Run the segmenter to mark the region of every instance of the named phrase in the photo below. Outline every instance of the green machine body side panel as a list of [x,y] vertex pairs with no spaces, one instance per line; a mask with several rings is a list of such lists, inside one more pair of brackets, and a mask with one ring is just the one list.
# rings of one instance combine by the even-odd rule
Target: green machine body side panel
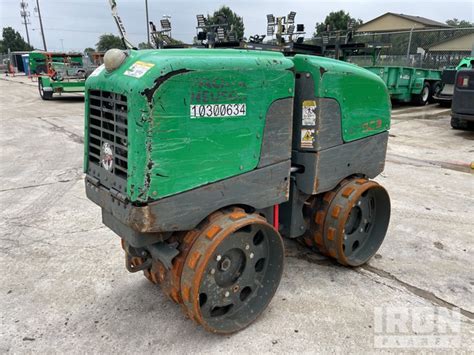
[[[257,167],[259,161],[267,111],[274,101],[293,96],[294,78],[292,62],[279,53],[234,50],[175,49],[171,50],[155,50],[131,51],[125,62],[111,74],[100,68],[89,77],[86,83],[86,133],[87,125],[88,90],[110,91],[127,97],[128,126],[128,173],[126,194],[131,201],[146,202],[183,192],[206,184],[251,171]],[[87,141],[85,147],[85,169],[87,172]]]
[[386,86],[381,78],[367,70],[351,64],[328,58],[303,55],[297,55],[293,58],[296,73],[311,73],[315,84],[315,96],[321,98],[328,98],[335,99],[339,104],[341,110],[342,134],[344,142],[352,141],[380,133],[389,129],[391,104]]

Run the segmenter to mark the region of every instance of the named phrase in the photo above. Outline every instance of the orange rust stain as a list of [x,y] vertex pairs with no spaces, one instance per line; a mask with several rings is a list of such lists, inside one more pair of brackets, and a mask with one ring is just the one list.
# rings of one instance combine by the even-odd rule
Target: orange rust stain
[[333,197],[333,193],[329,192],[330,193],[326,193],[323,198],[324,202],[329,203],[330,203]]
[[145,275],[152,283],[157,284],[157,282],[155,274],[149,270],[144,270],[144,273]]
[[187,302],[189,302],[190,294],[190,287],[188,285],[184,285],[182,292],[182,296],[184,301]]
[[319,233],[315,235],[315,240],[316,244],[321,245],[323,245],[323,240],[322,235],[323,234]]
[[201,256],[202,255],[198,252],[196,251],[189,257],[188,266],[193,270],[194,270]]
[[326,214],[322,211],[318,211],[316,215],[316,216],[315,220],[317,224],[322,225],[324,221],[325,215]]
[[184,238],[184,243],[190,243],[193,237],[194,236],[190,233],[188,233]]
[[333,210],[331,216],[336,219],[338,218],[342,208],[340,205],[336,205]]
[[176,261],[171,270],[171,274],[173,278],[174,279],[178,280],[180,277],[182,269],[182,260],[176,260]]
[[318,178],[316,178],[314,183],[313,190],[315,193],[317,190],[319,185],[319,181]]
[[179,298],[176,290],[174,288],[171,292],[171,296],[172,300],[176,302],[176,303],[180,303],[179,300]]
[[333,227],[329,228],[328,227],[327,239],[332,241],[333,239],[334,241],[336,231],[335,228],[331,228]]
[[332,249],[330,251],[329,249],[329,254],[331,257],[336,258],[337,256],[336,250]]
[[355,188],[350,186],[345,189],[344,190],[342,194],[343,197],[348,198],[352,193],[355,189]]
[[216,225],[212,225],[208,231],[207,230],[206,236],[207,238],[212,240],[215,236],[216,234],[222,230],[222,228]]
[[164,280],[166,271],[165,272],[165,268],[161,265],[159,265],[158,269],[158,273],[160,282],[162,282]]
[[231,213],[229,217],[234,221],[245,217],[246,215],[246,213],[245,212],[237,211],[232,213]]
[[141,258],[139,257],[132,257],[131,260],[131,264],[136,267],[141,265],[143,262]]

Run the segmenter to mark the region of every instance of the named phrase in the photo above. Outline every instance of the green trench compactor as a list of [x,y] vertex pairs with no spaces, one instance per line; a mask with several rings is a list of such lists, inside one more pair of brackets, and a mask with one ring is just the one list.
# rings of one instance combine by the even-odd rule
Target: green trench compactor
[[103,223],[121,237],[128,271],[142,271],[151,282],[159,285],[172,300],[181,305],[187,316],[212,333],[232,333],[245,328],[261,314],[272,299],[282,276],[284,257],[282,237],[295,238],[308,247],[348,266],[358,266],[368,261],[381,245],[388,227],[390,215],[390,199],[385,189],[371,179],[383,172],[390,121],[390,99],[384,83],[377,75],[351,64],[312,55],[285,56],[279,52],[232,49],[166,49],[135,51],[110,50],[105,56],[105,65],[98,68],[86,81],[85,165],[87,197],[102,208]]

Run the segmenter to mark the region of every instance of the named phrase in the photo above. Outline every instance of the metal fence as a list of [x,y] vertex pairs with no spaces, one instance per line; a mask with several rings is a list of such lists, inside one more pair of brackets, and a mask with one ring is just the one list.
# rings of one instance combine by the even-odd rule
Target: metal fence
[[[371,53],[365,53],[365,55],[352,55],[346,60],[362,66],[374,65],[388,65],[405,66],[435,69],[442,69],[446,67],[457,65],[462,58],[471,55],[474,50],[474,43],[471,42],[474,37],[474,27],[469,28],[465,28],[426,30],[427,29],[379,33],[355,33],[351,42],[365,43],[374,49]],[[313,43],[323,46],[326,42],[329,44],[344,43],[346,38],[346,34],[335,34],[330,36],[323,41],[322,37],[313,38]],[[470,47],[465,50],[456,50],[450,49],[449,43],[454,40],[467,42],[471,40]]]

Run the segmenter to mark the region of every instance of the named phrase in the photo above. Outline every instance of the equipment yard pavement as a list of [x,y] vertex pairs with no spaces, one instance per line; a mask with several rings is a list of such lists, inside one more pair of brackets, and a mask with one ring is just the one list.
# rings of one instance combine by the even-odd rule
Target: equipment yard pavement
[[[374,347],[377,337],[387,335],[391,307],[398,307],[411,315],[405,329],[397,328],[404,341],[417,333],[414,313],[422,307],[436,307],[437,312],[454,308],[460,308],[460,330],[454,330],[455,341],[450,348],[432,347],[424,350],[441,350],[474,351],[474,284],[473,255],[474,175],[469,165],[474,158],[474,132],[451,130],[449,123],[449,110],[432,105],[421,108],[398,106],[394,110],[385,172],[378,179],[389,192],[392,200],[392,218],[386,239],[378,253],[366,266],[354,269],[344,268],[303,248],[293,241],[286,241],[287,257],[282,282],[271,304],[259,319],[247,329],[230,336],[212,335],[185,318],[181,310],[140,274],[130,274],[125,270],[123,253],[117,236],[102,224],[100,209],[85,198],[82,169],[83,149],[83,100],[78,96],[45,102],[40,99],[35,84],[16,76],[0,80],[1,101],[0,222],[2,230],[0,241],[0,353],[104,353],[171,352],[175,353],[260,352],[375,352],[385,348]],[[406,343],[396,351],[419,351]]]

